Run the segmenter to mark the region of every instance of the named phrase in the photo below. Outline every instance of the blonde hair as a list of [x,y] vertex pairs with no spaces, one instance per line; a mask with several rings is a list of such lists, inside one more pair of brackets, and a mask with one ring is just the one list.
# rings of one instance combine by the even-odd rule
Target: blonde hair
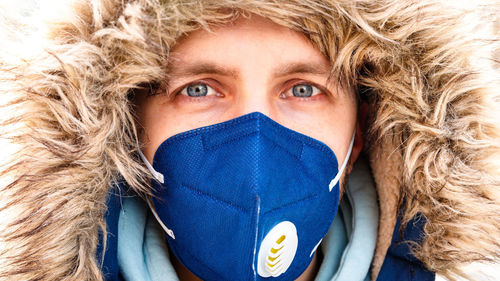
[[[65,15],[49,23],[43,47],[33,56],[18,54],[18,59],[4,56],[15,54],[15,49],[3,54],[0,61],[0,135],[9,151],[1,163],[0,242],[0,280],[103,280],[95,256],[99,229],[106,234],[104,218],[106,193],[123,177],[132,189],[142,194],[149,194],[149,174],[137,157],[138,141],[130,95],[144,85],[164,86],[169,51],[180,37],[196,29],[229,22],[240,16],[252,13],[267,17],[279,24],[304,33],[332,62],[332,75],[347,85],[363,88],[370,103],[369,138],[367,147],[380,195],[389,184],[398,190],[392,196],[400,200],[403,224],[419,213],[426,219],[422,244],[412,244],[414,254],[430,269],[449,276],[460,274],[457,265],[476,260],[492,261],[500,259],[500,142],[500,123],[494,118],[500,98],[498,94],[498,68],[492,59],[499,42],[490,29],[495,20],[495,3],[465,7],[446,1],[293,0],[289,1],[238,0],[210,1],[141,0],[135,1],[92,0],[75,1]],[[382,213],[382,219],[398,215]]]

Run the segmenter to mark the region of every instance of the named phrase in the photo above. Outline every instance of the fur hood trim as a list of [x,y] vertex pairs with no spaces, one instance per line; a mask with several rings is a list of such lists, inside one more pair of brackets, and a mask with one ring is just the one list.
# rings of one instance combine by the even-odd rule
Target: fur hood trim
[[471,4],[467,1],[425,0],[293,0],[289,1],[237,0],[210,1],[150,0],[73,0],[60,3],[70,4],[64,12],[54,13],[49,22],[24,25],[26,33],[44,30],[44,36],[30,52],[21,47],[32,43],[19,39],[6,22],[2,28],[5,38],[0,56],[0,206],[0,280],[102,280],[95,254],[99,230],[105,230],[104,218],[106,194],[121,175],[136,192],[148,194],[148,173],[137,156],[138,141],[131,98],[135,89],[143,87],[163,88],[169,51],[180,37],[198,28],[209,28],[210,24],[224,23],[249,13],[259,14],[305,34],[330,59],[333,66],[332,75],[347,85],[355,86],[370,105],[366,148],[377,185],[381,214],[376,258],[373,263],[373,279],[377,275],[389,244],[398,210],[403,210],[403,224],[418,213],[425,217],[425,239],[421,245],[414,245],[414,253],[428,268],[446,275],[460,274],[457,266],[471,261],[500,260],[500,121],[495,119],[499,104],[499,71],[494,59],[499,46],[494,29],[499,4],[494,0]]

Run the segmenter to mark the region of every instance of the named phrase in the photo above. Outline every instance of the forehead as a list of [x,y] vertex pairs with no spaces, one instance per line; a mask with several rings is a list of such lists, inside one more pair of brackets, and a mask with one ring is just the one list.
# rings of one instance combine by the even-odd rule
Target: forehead
[[179,40],[169,54],[169,66],[175,66],[177,62],[183,63],[190,61],[206,60],[212,58],[217,60],[219,64],[223,64],[237,66],[243,60],[251,58],[255,65],[264,62],[302,62],[306,61],[326,69],[330,68],[330,62],[304,34],[278,24],[266,18],[252,14],[248,17],[240,17],[236,20],[229,23],[210,26],[209,30],[199,29],[188,34]]

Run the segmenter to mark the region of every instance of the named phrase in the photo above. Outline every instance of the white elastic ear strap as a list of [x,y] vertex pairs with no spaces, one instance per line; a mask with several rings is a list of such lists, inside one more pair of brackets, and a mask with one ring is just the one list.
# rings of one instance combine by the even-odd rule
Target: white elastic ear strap
[[352,136],[348,151],[343,163],[337,174],[334,179],[332,179],[329,185],[329,190],[330,192],[340,179],[341,175],[342,177],[343,172],[346,167],[353,148],[355,136],[355,131]]
[[[154,177],[160,182],[163,184],[164,182],[164,178],[163,174],[160,173],[155,170],[146,158],[145,156],[140,149],[138,151],[141,158]],[[175,239],[175,236],[173,231],[165,226],[159,217],[152,204],[150,199],[146,200],[149,207],[154,216],[158,222],[167,234],[173,239]]]
[[149,170],[155,178],[157,180],[161,183],[164,183],[164,178],[163,174],[160,173],[155,170],[146,158],[140,149],[138,151],[141,158]]
[[147,202],[150,209],[156,219],[163,229],[171,238],[175,240],[175,236],[173,231],[167,227],[166,227],[162,221],[159,217],[157,213],[152,205],[150,198],[149,200],[148,198]]

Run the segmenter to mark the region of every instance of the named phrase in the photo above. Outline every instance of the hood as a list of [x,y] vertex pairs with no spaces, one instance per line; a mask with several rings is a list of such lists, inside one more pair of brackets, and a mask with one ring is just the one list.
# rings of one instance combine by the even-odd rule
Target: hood
[[[121,175],[133,190],[146,196],[150,174],[137,156],[139,144],[131,99],[136,89],[147,87],[162,89],[170,49],[181,36],[196,29],[230,21],[244,11],[265,16],[280,24],[302,32],[332,61],[334,77],[343,83],[355,86],[368,107],[365,148],[376,183],[380,210],[380,217],[376,253],[372,265],[372,278],[376,277],[389,247],[397,216],[401,212],[403,226],[417,214],[425,218],[423,242],[413,245],[413,252],[428,268],[445,275],[460,274],[458,266],[472,261],[500,259],[500,121],[494,118],[500,102],[498,57],[498,33],[494,26],[499,5],[495,0],[474,4],[464,1],[427,0],[403,1],[332,0],[252,1],[98,0],[76,0],[38,7],[32,12],[21,10],[21,21],[2,22],[2,49],[0,60],[0,280],[102,280],[95,251],[100,230],[105,232],[106,195]],[[25,16],[48,15],[48,19],[27,23]]]

